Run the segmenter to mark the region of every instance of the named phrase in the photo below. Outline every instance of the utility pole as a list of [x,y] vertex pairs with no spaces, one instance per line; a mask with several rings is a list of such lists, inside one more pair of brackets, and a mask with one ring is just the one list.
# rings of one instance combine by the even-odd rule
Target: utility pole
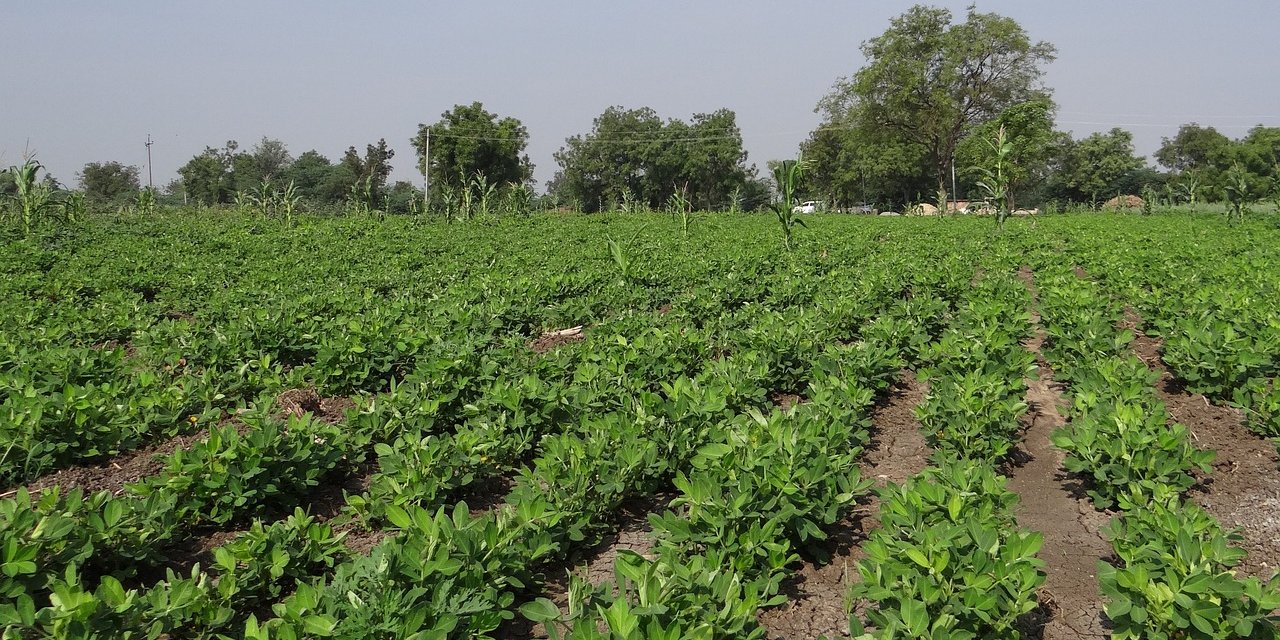
[[[953,155],[951,165],[951,180],[952,184],[951,197],[951,201],[958,203],[958,195],[956,189],[956,179],[955,166],[954,153]],[[953,207],[953,209],[958,209],[958,207]]]
[[429,192],[429,173],[430,151],[430,127],[425,130],[425,135],[423,161],[424,206],[423,211],[424,215],[429,215],[429,205],[430,201]]
[[151,149],[153,142],[150,134],[148,132],[145,145],[147,149],[148,163],[147,161],[148,171],[148,188],[154,190],[152,166],[151,153]]

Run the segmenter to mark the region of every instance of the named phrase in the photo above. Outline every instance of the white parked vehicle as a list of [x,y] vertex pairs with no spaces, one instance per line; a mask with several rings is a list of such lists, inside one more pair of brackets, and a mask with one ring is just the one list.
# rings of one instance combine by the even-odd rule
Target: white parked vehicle
[[819,203],[816,201],[805,201],[792,208],[792,213],[815,213],[818,209]]

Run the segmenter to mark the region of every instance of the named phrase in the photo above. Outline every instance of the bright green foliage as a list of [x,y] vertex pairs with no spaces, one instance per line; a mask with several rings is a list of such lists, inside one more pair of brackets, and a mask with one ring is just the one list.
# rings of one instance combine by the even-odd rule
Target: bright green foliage
[[44,169],[42,165],[33,159],[27,159],[22,166],[11,166],[7,171],[15,186],[15,193],[12,199],[22,226],[24,234],[31,235],[33,228],[36,224],[44,221],[54,210],[52,199],[52,188],[48,181],[39,180],[39,172]]
[[1072,426],[1054,432],[1054,444],[1070,453],[1063,465],[1069,471],[1089,474],[1093,482],[1089,494],[1098,506],[1105,508],[1120,502],[1144,503],[1164,497],[1163,489],[1172,489],[1175,495],[1190,488],[1195,481],[1191,471],[1209,472],[1214,452],[1197,450],[1191,441],[1187,428],[1179,424],[1166,426],[1168,418],[1162,406],[1146,406],[1139,404],[1118,404],[1073,420]]
[[[625,202],[655,211],[664,208],[673,193],[682,192],[693,210],[722,210],[728,208],[731,195],[737,190],[758,194],[753,174],[745,165],[746,155],[734,112],[726,109],[696,114],[687,122],[677,119],[664,120],[650,108],[628,109],[614,106],[607,109],[595,119],[590,133],[570,137],[554,156],[560,168],[549,185],[550,194],[560,203],[589,212],[620,210]],[[762,202],[750,202],[747,209],[754,209]]]
[[1250,205],[1253,199],[1249,182],[1244,171],[1239,164],[1235,164],[1226,174],[1226,183],[1224,188],[1227,202],[1227,209],[1226,213],[1229,224],[1238,225],[1250,211]]
[[1143,161],[1134,155],[1132,133],[1119,128],[1114,128],[1105,133],[1095,133],[1077,141],[1065,141],[1060,151],[1060,167],[1054,179],[1062,196],[1077,202],[1087,202],[1096,205],[1122,191],[1124,182],[1129,175],[1143,165]]
[[79,174],[80,187],[87,199],[96,204],[119,204],[142,189],[139,182],[139,169],[135,166],[128,166],[115,161],[101,163],[95,162],[87,163]]
[[1099,577],[1103,593],[1109,599],[1105,613],[1115,626],[1115,637],[1128,639],[1153,638],[1275,638],[1277,634],[1268,615],[1280,605],[1280,577],[1265,585],[1256,577],[1240,578],[1231,569],[1245,553],[1229,545],[1230,539],[1214,520],[1197,507],[1179,503],[1169,506],[1156,505],[1131,511],[1113,521],[1106,533],[1111,537],[1124,564],[1118,568],[1102,562],[1099,566]]
[[796,194],[801,180],[807,169],[807,165],[803,159],[779,163],[774,169],[774,180],[778,196],[771,206],[776,217],[783,230],[784,245],[787,250],[791,251],[794,229],[798,226],[808,226],[793,209],[797,203]]
[[963,22],[952,24],[952,13],[945,9],[918,5],[891,20],[891,26],[883,34],[864,43],[862,49],[869,63],[855,73],[851,79],[838,82],[827,102],[848,107],[831,110],[855,112],[858,121],[895,132],[901,141],[922,147],[939,190],[944,188],[958,145],[971,128],[996,117],[1009,107],[1033,99],[1047,99],[1038,84],[1043,65],[1055,59],[1055,47],[1045,42],[1033,42],[1015,20],[992,13],[981,13],[971,6]]
[[[1005,623],[1034,602],[1037,536],[1013,527],[1014,497],[991,468],[1014,440],[1030,364],[1030,293],[1012,272],[1023,263],[1035,269],[1048,356],[1071,397],[1073,427],[1132,425],[1150,452],[1114,500],[1127,514],[1113,528],[1118,572],[1156,565],[1167,585],[1186,581],[1163,565],[1184,529],[1207,562],[1228,567],[1240,553],[1203,513],[1179,504],[1183,477],[1203,455],[1175,438],[1169,448],[1146,432],[1175,432],[1164,419],[1129,420],[1122,406],[1160,415],[1150,370],[1130,355],[1129,305],[1141,316],[1139,330],[1164,335],[1166,358],[1219,388],[1213,399],[1244,404],[1257,429],[1275,411],[1276,229],[1256,215],[1230,234],[1221,216],[1124,218],[1085,215],[1009,222],[1003,235],[982,233],[983,220],[932,221],[821,216],[809,220],[812,250],[779,257],[774,216],[700,214],[683,242],[679,220],[610,215],[505,217],[462,228],[422,218],[267,217],[168,210],[149,216],[91,217],[76,227],[9,234],[0,249],[0,445],[6,484],[13,489],[70,464],[99,465],[117,455],[186,435],[160,469],[115,495],[20,491],[0,502],[0,622],[18,637],[103,637],[138,629],[138,637],[492,637],[521,614],[570,637],[764,638],[760,611],[783,603],[799,560],[816,564],[868,485],[860,473],[875,405],[904,374],[920,376],[930,389],[922,421],[964,436],[937,441],[939,467],[887,492],[880,517],[890,589],[859,610],[910,630],[937,625],[937,637],[1007,637]],[[656,542],[646,555],[621,554],[614,582],[593,588],[573,579],[567,612],[535,598],[557,571],[645,510]],[[1253,614],[1272,597],[1210,566],[1214,590],[1187,593],[1192,609],[1217,599],[1235,625],[1252,618],[1256,635],[1270,623]],[[174,568],[176,552],[198,541],[208,526],[245,531],[195,567]],[[634,238],[644,255],[630,260],[625,281],[604,249],[608,238]],[[1203,339],[1226,355],[1196,366],[1193,325],[1229,324]],[[571,341],[547,340],[560,328],[584,326]],[[1161,451],[1191,466],[1160,467]],[[312,504],[317,520],[294,510]]]
[[992,138],[987,141],[991,149],[991,163],[989,167],[977,167],[976,169],[982,176],[977,185],[985,194],[987,199],[993,202],[996,210],[995,218],[999,228],[1003,228],[1004,222],[1011,214],[1011,201],[1012,197],[1011,180],[1012,167],[1010,160],[1014,146],[1009,142],[1004,128],[1000,127]]
[[524,185],[532,179],[533,166],[525,152],[529,136],[528,131],[518,118],[499,116],[486,110],[479,101],[468,105],[457,105],[442,114],[439,121],[430,125],[420,124],[418,133],[411,141],[418,155],[418,171],[422,173],[428,134],[430,138],[430,157],[429,178],[432,190],[473,190],[475,181],[503,190]]
[[[1015,619],[1037,606],[1036,590],[1044,581],[1041,562],[1034,557],[1043,541],[1041,535],[1016,529],[1012,511],[1017,498],[1003,486],[1003,480],[982,463],[963,461],[929,471],[901,486],[891,486],[882,492],[881,527],[863,547],[867,557],[857,565],[863,580],[852,588],[853,597],[877,603],[868,613],[868,621],[876,627],[875,638],[1017,638]],[[855,624],[855,636],[862,632]]]

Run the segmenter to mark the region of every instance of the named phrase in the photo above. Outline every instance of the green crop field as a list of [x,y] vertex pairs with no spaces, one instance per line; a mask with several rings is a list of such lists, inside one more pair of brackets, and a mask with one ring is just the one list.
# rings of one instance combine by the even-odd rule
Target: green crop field
[[195,210],[87,218],[76,225],[4,235],[0,250],[0,617],[7,638],[756,638],[837,636],[934,639],[1052,637],[1066,628],[1128,638],[1274,638],[1280,597],[1280,471],[1273,439],[1280,434],[1280,225],[1267,214],[1231,226],[1220,216],[1179,212],[1053,215],[1010,219],[999,232],[990,219],[811,215],[784,236],[774,215],[555,214],[450,224],[411,216],[278,219]]

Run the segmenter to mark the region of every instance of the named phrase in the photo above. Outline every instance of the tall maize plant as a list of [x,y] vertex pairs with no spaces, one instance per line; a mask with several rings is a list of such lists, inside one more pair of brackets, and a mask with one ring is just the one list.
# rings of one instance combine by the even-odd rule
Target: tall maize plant
[[997,228],[1002,229],[1005,222],[1011,214],[1009,203],[1010,199],[1010,164],[1009,157],[1013,151],[1012,144],[1008,141],[1005,129],[1002,125],[997,131],[993,139],[986,141],[993,153],[991,167],[977,167],[984,178],[976,183],[995,207]]
[[774,179],[778,190],[778,199],[773,203],[772,208],[783,230],[785,250],[791,251],[795,226],[807,227],[794,208],[796,201],[795,195],[798,189],[800,181],[808,166],[805,159],[801,158],[793,161],[783,161],[773,168]]
[[51,200],[52,190],[48,184],[38,180],[38,173],[44,167],[33,159],[27,159],[22,166],[12,166],[8,171],[17,187],[14,199],[24,230],[24,234],[29,235],[35,223],[53,207]]

